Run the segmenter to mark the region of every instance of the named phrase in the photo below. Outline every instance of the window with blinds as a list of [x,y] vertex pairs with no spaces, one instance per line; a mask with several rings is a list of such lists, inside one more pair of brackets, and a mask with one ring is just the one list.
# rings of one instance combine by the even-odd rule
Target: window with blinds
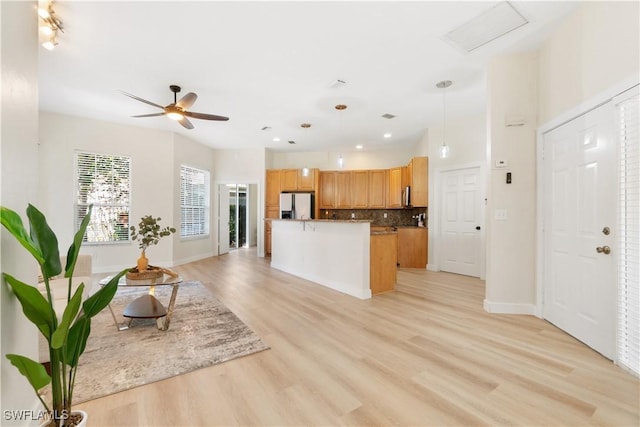
[[620,197],[618,233],[618,283],[619,287],[618,308],[618,334],[617,338],[618,352],[618,363],[639,375],[640,371],[640,297],[639,285],[640,279],[640,147],[639,134],[640,100],[636,91],[633,97],[622,100],[618,105],[618,127],[620,142],[619,158],[620,164],[620,189]]
[[77,230],[87,213],[89,205],[93,205],[92,215],[85,236],[85,242],[96,244],[129,241],[128,229],[129,225],[130,190],[130,157],[109,155],[84,152],[76,152],[75,159],[76,174],[75,179],[76,188],[75,213],[75,225]]
[[192,237],[207,236],[209,233],[209,172],[207,171],[182,165],[180,172],[180,196],[181,212],[180,233],[181,237]]

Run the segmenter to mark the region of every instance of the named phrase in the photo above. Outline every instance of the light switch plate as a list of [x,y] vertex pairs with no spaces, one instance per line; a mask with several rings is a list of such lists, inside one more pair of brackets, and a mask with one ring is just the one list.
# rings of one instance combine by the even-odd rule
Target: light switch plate
[[494,165],[495,163],[495,168],[506,168],[508,165],[508,161],[505,159],[496,159]]
[[502,220],[507,220],[507,210],[505,209],[495,209],[494,214],[494,219],[497,220],[504,221]]

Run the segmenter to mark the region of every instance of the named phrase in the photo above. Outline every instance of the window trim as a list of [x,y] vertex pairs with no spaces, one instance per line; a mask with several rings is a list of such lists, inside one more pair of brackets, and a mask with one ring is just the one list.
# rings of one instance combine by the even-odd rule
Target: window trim
[[[185,164],[181,164],[179,171],[179,183],[180,235],[179,234],[180,241],[202,240],[210,238],[211,232],[211,174],[210,170],[195,166]],[[204,173],[204,206],[190,205],[187,207],[200,208],[204,208],[204,232],[199,234],[183,235],[184,226],[183,217],[183,209],[188,206],[183,203],[183,171],[187,170],[191,171],[190,173]]]
[[[86,233],[84,237],[83,245],[90,246],[121,245],[130,245],[132,242],[128,230],[131,225],[132,196],[133,182],[133,162],[131,156],[125,155],[76,149],[74,153],[73,202],[73,226],[74,234],[78,229],[81,219],[78,215],[78,210],[81,205],[79,201],[80,190],[79,179],[79,156],[84,155],[93,156],[94,159],[100,156],[105,157],[110,157],[128,160],[128,195],[126,204],[121,207],[125,207],[129,214],[127,225],[126,239],[120,240],[89,241]],[[94,202],[93,212],[96,213],[96,206]],[[107,204],[99,206],[109,206]],[[91,204],[87,203],[87,207]]]

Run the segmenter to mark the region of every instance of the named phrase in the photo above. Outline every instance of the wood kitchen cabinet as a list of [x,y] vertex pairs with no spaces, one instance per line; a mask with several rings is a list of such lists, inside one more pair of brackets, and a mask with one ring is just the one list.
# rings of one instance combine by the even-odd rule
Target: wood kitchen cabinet
[[368,175],[369,179],[368,192],[368,204],[369,208],[387,208],[387,177],[388,173],[387,170],[370,170]]
[[393,291],[397,280],[397,248],[398,242],[396,233],[390,233],[372,233],[370,237],[370,288],[373,295],[379,294],[384,292]]
[[428,207],[428,157],[414,157],[408,165],[407,170],[408,185],[411,187],[411,205],[414,207]]
[[389,169],[388,206],[390,208],[399,208],[403,207],[403,202],[402,198],[403,190],[403,172],[402,167],[398,167]]
[[336,193],[335,189],[336,181],[336,172],[319,172],[319,209],[336,209]]
[[346,171],[344,172],[335,172],[336,175],[335,180],[335,193],[336,197],[335,202],[335,208],[351,208],[351,172]]
[[351,190],[350,199],[352,208],[361,208],[365,209],[369,207],[369,203],[368,199],[369,193],[369,170],[359,170],[357,171],[351,171],[350,181],[350,192]]
[[409,268],[426,268],[427,262],[427,249],[428,229],[423,227],[398,227],[397,231],[398,239],[398,263],[400,267]]
[[280,170],[272,170],[266,170],[266,208],[274,207],[279,210],[279,202],[281,183],[280,176],[281,178]]
[[265,223],[265,240],[264,245],[265,249],[265,253],[266,257],[271,255],[272,229],[272,223],[270,220],[266,220]]
[[300,168],[302,169],[298,169],[297,186],[297,191],[315,191],[316,187],[315,185],[318,172],[318,169],[311,169],[307,168],[307,176],[304,175],[304,169]]
[[299,169],[280,169],[281,179],[281,184],[280,191],[294,191],[298,190],[298,179]]

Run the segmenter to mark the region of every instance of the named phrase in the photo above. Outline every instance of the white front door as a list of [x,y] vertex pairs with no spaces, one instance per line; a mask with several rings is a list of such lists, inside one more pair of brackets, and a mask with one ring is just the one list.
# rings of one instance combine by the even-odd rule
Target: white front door
[[613,136],[614,113],[612,103],[608,103],[577,118],[549,132],[544,135],[544,216],[543,229],[544,249],[543,272],[543,315],[546,319],[609,358],[613,358],[615,351],[615,316],[616,274],[613,254],[605,252],[613,251],[616,220],[616,207],[615,140]]
[[230,233],[229,222],[230,218],[229,215],[230,211],[229,204],[229,190],[226,184],[220,184],[218,187],[218,201],[219,199],[218,208],[218,255],[229,253],[229,248]]
[[439,251],[439,266],[440,270],[469,276],[480,277],[481,272],[482,208],[483,198],[482,193],[480,167],[442,172],[440,176],[442,205],[440,225],[441,235]]

